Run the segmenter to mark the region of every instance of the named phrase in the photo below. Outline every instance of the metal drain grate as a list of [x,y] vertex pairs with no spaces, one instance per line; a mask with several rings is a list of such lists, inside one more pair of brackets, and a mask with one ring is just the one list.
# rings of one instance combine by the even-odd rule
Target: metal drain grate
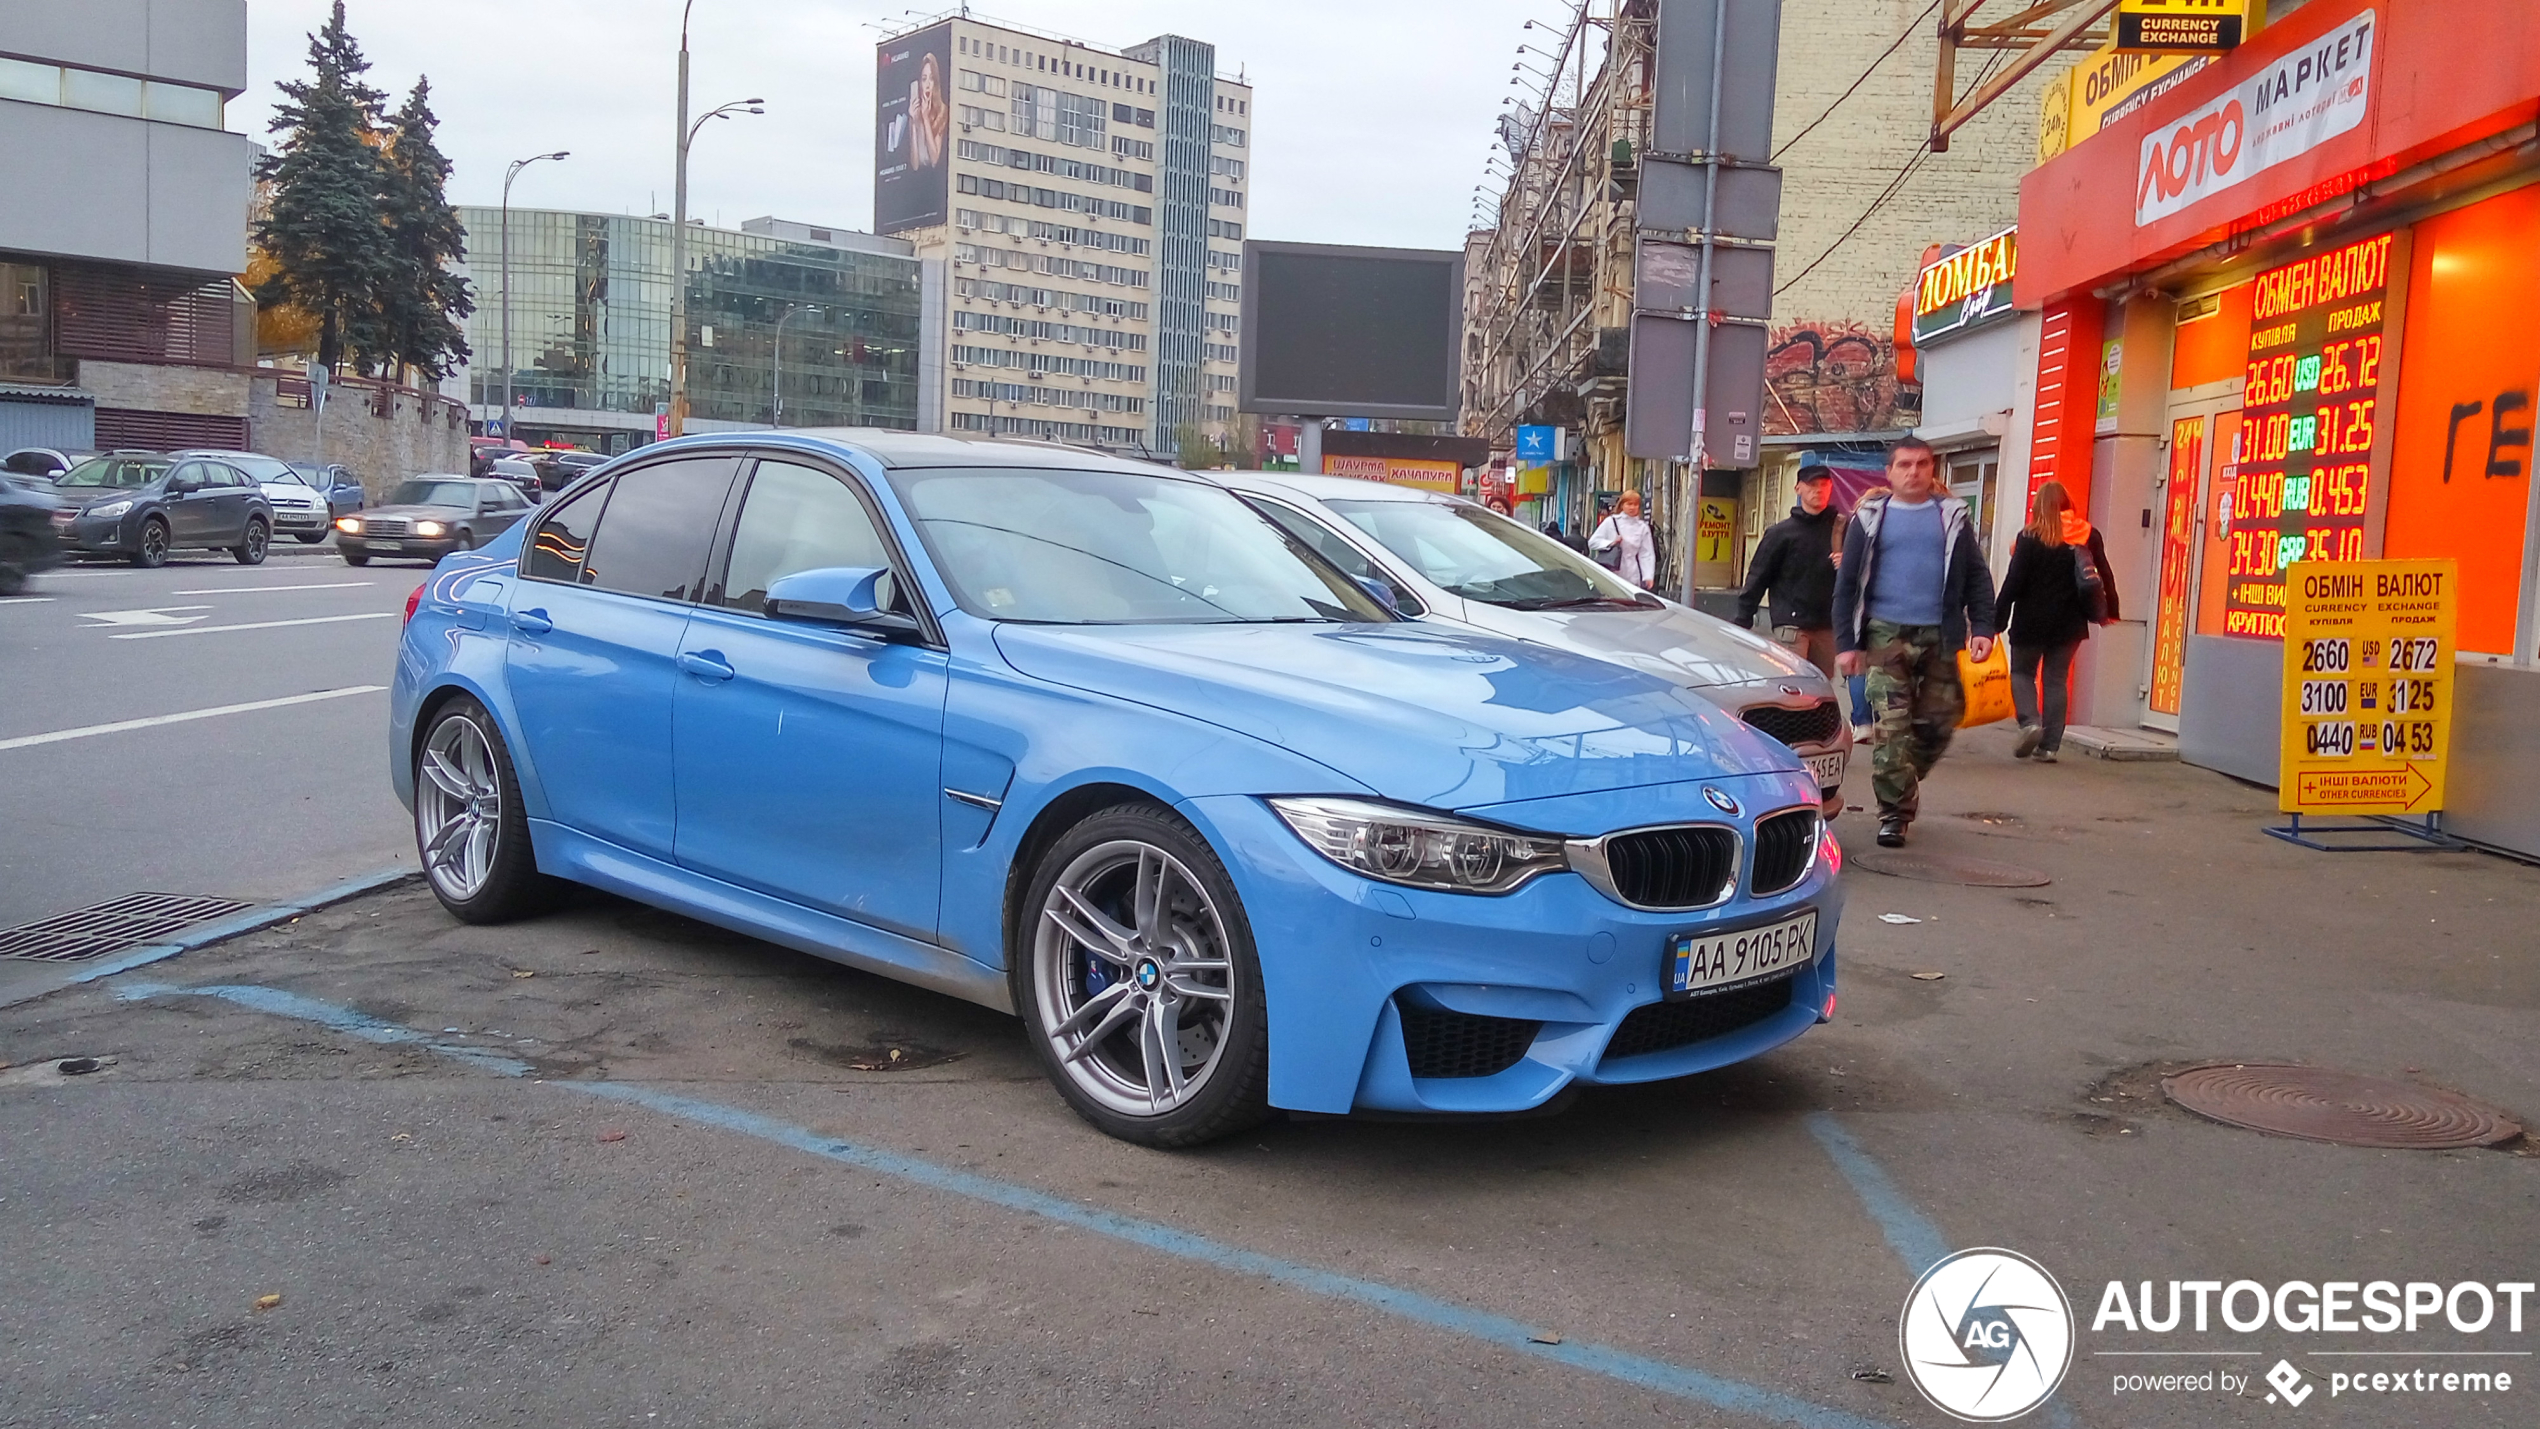
[[139,893],[0,931],[0,958],[60,961],[76,961],[142,946],[196,924],[246,911],[253,904],[225,899],[151,893]]
[[2184,1070],[2162,1079],[2163,1090],[2178,1105],[2210,1119],[2246,1129],[2331,1144],[2384,1149],[2451,1149],[2493,1145],[2520,1135],[2522,1128],[2501,1112],[2442,1089],[2311,1066],[2255,1064],[2213,1064]]

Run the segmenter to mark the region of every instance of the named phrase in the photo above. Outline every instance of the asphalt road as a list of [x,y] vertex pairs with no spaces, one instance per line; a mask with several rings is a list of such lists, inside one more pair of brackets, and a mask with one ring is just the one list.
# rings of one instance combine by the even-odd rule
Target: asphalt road
[[[2096,1333],[2090,1322],[2108,1281],[2539,1281],[2540,1159],[2526,1149],[2390,1153],[2271,1138],[2194,1119],[2161,1100],[2159,1072],[2204,1058],[2300,1060],[2458,1089],[2524,1117],[2540,1113],[2534,872],[2477,854],[2324,856],[2262,838],[2268,796],[2181,766],[2013,765],[2000,731],[1970,734],[1928,790],[1920,851],[2018,864],[2052,877],[2043,888],[1971,888],[1852,871],[1839,1018],[1757,1062],[1680,1083],[1586,1096],[1556,1118],[1452,1124],[1300,1119],[1178,1155],[1110,1143],[1066,1112],[1000,1016],[599,895],[509,928],[461,927],[412,884],[1,1013],[0,1192],[10,1290],[0,1297],[0,1425],[1398,1425],[1948,1425],[1899,1375],[1897,1319],[1916,1272],[1936,1250],[1993,1244],[2034,1256],[2060,1279],[2082,1328],[2063,1394],[2030,1424],[2197,1429],[2215,1425],[2528,1426],[2540,1313],[2469,1336],[2432,1320],[2410,1335]],[[2507,1369],[2507,1393],[2330,1396],[2328,1374],[2379,1366]],[[2219,1368],[2254,1387],[2119,1394],[2118,1374]],[[2280,1359],[2303,1375],[2304,1407],[2267,1402],[2263,1374]],[[62,1079],[50,1058],[109,1058],[91,1075]]]
[[[411,833],[384,777],[385,693],[334,693],[389,683],[404,601],[426,573],[422,565],[347,567],[329,545],[279,543],[262,566],[241,566],[222,553],[186,553],[157,571],[86,562],[39,576],[26,596],[0,601],[0,849],[0,929],[142,890],[272,901],[413,857]],[[301,702],[114,731],[97,727],[293,698]],[[16,740],[69,733],[76,737],[10,747]]]

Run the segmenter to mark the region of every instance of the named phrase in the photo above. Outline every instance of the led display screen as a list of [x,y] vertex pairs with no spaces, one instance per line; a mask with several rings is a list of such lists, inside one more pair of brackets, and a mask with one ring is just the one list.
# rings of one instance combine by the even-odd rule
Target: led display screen
[[2385,300],[2393,235],[2382,235],[2269,271],[2256,279],[2241,423],[2234,441],[2237,472],[2227,511],[2225,634],[2281,639],[2287,567],[2303,560],[2362,560],[2380,402]]
[[1459,407],[1458,349],[1462,325],[1463,264],[1460,252],[1254,242],[1245,245],[1241,330],[1242,410],[1281,414],[1453,420]]

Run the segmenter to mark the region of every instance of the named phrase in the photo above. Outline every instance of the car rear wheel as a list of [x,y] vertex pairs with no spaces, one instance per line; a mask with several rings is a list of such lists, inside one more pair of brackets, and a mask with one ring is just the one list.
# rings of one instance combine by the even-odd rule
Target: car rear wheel
[[1014,992],[1036,1054],[1061,1094],[1080,1115],[1113,1137],[1160,1148],[1195,1145],[1252,1125],[1268,1116],[1266,1000],[1249,928],[1234,887],[1212,849],[1187,823],[1161,807],[1131,804],[1099,812],[1062,836],[1039,860],[1023,905],[1032,923],[1020,931]]
[[260,519],[251,519],[246,527],[243,541],[232,549],[233,558],[241,565],[259,565],[265,560],[269,549],[270,527]]
[[494,721],[476,700],[462,696],[436,710],[418,752],[414,774],[414,814],[420,859],[433,893],[451,914],[469,923],[498,923],[539,911],[552,901],[556,884],[537,871],[516,776]]
[[169,530],[165,522],[155,517],[144,521],[140,530],[138,543],[131,559],[134,565],[144,568],[157,568],[163,566],[168,558],[170,546]]

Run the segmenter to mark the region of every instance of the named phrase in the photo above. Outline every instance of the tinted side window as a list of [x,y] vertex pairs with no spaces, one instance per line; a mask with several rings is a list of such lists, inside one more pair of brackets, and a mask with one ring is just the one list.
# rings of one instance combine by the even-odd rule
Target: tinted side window
[[[891,564],[887,546],[858,495],[837,477],[818,469],[775,461],[759,462],[737,524],[724,579],[705,597],[710,603],[761,614],[768,585],[783,576],[805,570],[834,567],[885,568]],[[898,601],[886,593],[885,609],[898,608]]]
[[526,549],[522,571],[529,578],[568,582],[577,580],[609,488],[605,484],[576,495],[553,510],[538,526]]
[[581,583],[637,596],[689,600],[700,594],[710,546],[728,491],[734,463],[720,456],[667,461],[618,476],[581,572]]
[[257,485],[243,473],[234,468],[218,463],[206,463],[210,484],[219,487],[233,489],[247,488]]
[[1342,537],[1304,513],[1279,502],[1263,498],[1248,498],[1253,507],[1290,535],[1319,554],[1354,580],[1380,580],[1394,593],[1398,611],[1406,616],[1425,613],[1422,604],[1393,578]]

